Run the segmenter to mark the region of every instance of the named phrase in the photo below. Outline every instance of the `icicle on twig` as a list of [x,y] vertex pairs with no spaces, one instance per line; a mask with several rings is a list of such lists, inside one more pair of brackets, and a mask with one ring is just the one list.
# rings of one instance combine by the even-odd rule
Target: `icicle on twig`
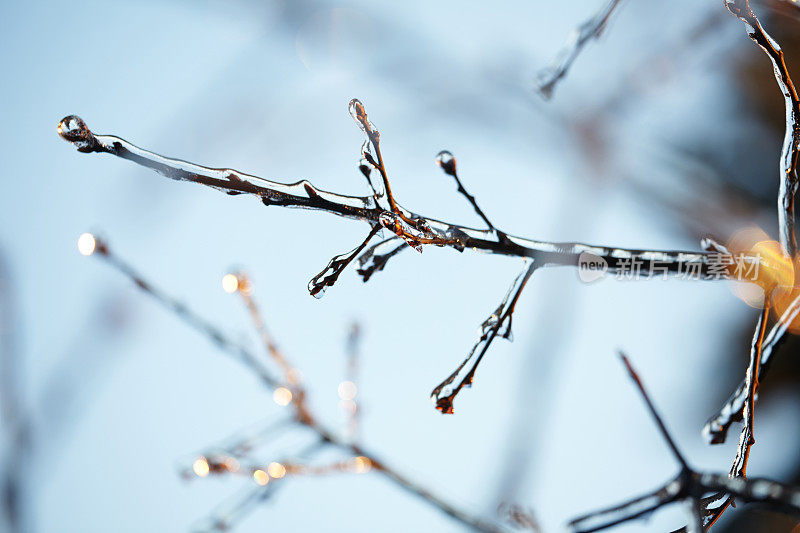
[[550,66],[539,72],[536,82],[536,91],[545,99],[550,99],[559,81],[565,77],[571,66],[587,43],[591,40],[599,38],[607,25],[612,15],[622,0],[606,0],[604,6],[592,17],[573,29],[565,45],[558,53]]
[[[480,330],[480,337],[461,364],[456,368],[454,372],[434,389],[431,394],[431,399],[438,410],[444,414],[454,414],[453,403],[455,398],[464,387],[471,386],[478,366],[492,342],[498,336],[507,339],[511,339],[512,331],[512,317],[517,302],[526,284],[538,266],[535,262],[530,262],[517,276],[499,306],[482,324]],[[500,331],[505,324],[505,329],[501,334]]]

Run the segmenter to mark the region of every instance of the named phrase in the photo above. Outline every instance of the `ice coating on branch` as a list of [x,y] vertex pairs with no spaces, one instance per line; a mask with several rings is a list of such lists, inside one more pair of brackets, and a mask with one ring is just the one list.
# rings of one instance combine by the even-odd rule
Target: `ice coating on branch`
[[359,267],[356,272],[361,276],[363,281],[367,282],[374,273],[384,269],[389,259],[408,247],[407,243],[403,239],[393,236],[376,244],[369,248],[360,255],[358,259]]
[[412,248],[421,253],[424,240],[431,238],[423,232],[412,226],[400,217],[392,213],[384,212],[379,217],[379,221],[382,226],[388,229],[404,240]]
[[[488,348],[497,336],[511,340],[511,319],[517,301],[529,278],[537,267],[536,262],[526,263],[525,268],[518,274],[501,303],[492,315],[482,323],[479,338],[466,357],[453,373],[435,388],[431,394],[431,399],[437,409],[444,414],[450,414],[454,413],[453,403],[455,398],[463,388],[471,386],[473,381],[475,372]],[[500,330],[505,323],[507,328],[500,334]]]
[[59,123],[57,129],[60,136],[65,140],[71,143],[76,147],[78,151],[85,152],[92,152],[96,144],[96,139],[83,120],[79,117],[75,115],[70,115],[63,118]]
[[346,254],[338,255],[332,258],[324,270],[311,279],[308,285],[308,289],[311,295],[318,299],[324,295],[325,290],[336,282],[342,272],[365,247],[372,238],[380,231],[381,227],[375,224],[366,238],[361,244]]
[[373,124],[369,120],[365,109],[361,101],[354,97],[349,103],[348,108],[351,115],[362,130],[369,136],[376,135],[379,135]]

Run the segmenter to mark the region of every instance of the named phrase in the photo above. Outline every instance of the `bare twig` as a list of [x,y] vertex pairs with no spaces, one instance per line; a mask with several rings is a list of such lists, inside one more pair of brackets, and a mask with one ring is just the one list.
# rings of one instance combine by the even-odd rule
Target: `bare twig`
[[542,70],[537,76],[536,89],[543,98],[550,99],[554,90],[559,81],[566,75],[569,69],[584,47],[590,40],[599,38],[607,25],[612,14],[620,4],[622,0],[606,0],[605,4],[597,13],[574,29],[570,34],[565,45],[558,53],[550,66]]
[[[571,531],[585,533],[602,530],[646,515],[664,506],[677,501],[685,501],[690,505],[691,519],[688,526],[678,531],[707,531],[735,498],[748,503],[761,503],[774,509],[800,514],[800,490],[777,482],[761,479],[746,479],[743,472],[746,467],[746,452],[743,453],[744,464],[727,475],[711,473],[699,473],[691,468],[681,454],[649,397],[638,375],[624,354],[620,354],[632,379],[635,383],[663,437],[681,466],[678,475],[656,490],[614,506],[587,514],[569,522]],[[763,339],[764,324],[769,308],[768,303],[764,308],[756,330],[750,368],[757,368],[758,347]],[[757,380],[757,369],[750,376]]]

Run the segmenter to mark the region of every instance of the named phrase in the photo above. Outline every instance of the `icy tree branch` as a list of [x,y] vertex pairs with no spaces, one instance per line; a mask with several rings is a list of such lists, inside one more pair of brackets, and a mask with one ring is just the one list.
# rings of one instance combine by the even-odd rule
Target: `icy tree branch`
[[786,253],[793,258],[797,255],[797,246],[795,233],[794,200],[798,185],[798,162],[800,158],[800,99],[794,85],[784,59],[784,54],[778,43],[765,31],[750,5],[749,0],[724,0],[727,10],[744,23],[748,35],[765,53],[772,63],[778,87],[785,101],[786,113],[786,130],[779,165],[779,181],[778,212],[780,241]]
[[[71,116],[62,119],[58,129],[62,137],[73,144],[81,152],[107,153],[147,167],[171,179],[202,184],[233,195],[248,194],[256,196],[267,206],[275,205],[319,210],[347,218],[365,221],[373,226],[378,224],[394,233],[408,244],[419,249],[425,244],[462,250],[469,249],[508,256],[532,258],[539,266],[578,266],[580,255],[586,253],[600,258],[607,262],[609,272],[616,273],[629,267],[632,260],[642,263],[641,274],[681,274],[688,263],[697,263],[697,279],[736,279],[732,269],[726,269],[715,278],[712,264],[715,254],[684,251],[661,251],[598,246],[574,242],[547,242],[504,234],[508,238],[498,239],[495,231],[475,229],[413,214],[394,202],[390,208],[379,206],[384,202],[385,195],[378,186],[372,187],[379,192],[374,196],[363,197],[342,195],[320,190],[305,180],[291,184],[280,183],[229,169],[215,169],[161,156],[135,146],[119,137],[93,134],[79,117]],[[748,263],[758,263],[758,258],[747,256]],[[377,166],[378,162],[374,156],[369,156]],[[373,136],[378,132],[372,128]],[[381,185],[376,179],[373,184]]]
[[[360,101],[352,100],[349,107],[352,117],[367,137],[361,149],[362,160],[358,168],[366,178],[373,193],[366,197],[347,196],[320,190],[306,181],[289,184],[275,182],[229,169],[215,169],[161,156],[137,147],[118,137],[94,134],[77,116],[67,116],[58,125],[60,135],[82,152],[109,153],[152,169],[172,179],[198,183],[232,194],[252,194],[265,204],[321,210],[340,216],[367,222],[372,227],[365,239],[352,251],[333,258],[325,269],[309,282],[309,292],[320,297],[324,290],[335,283],[342,271],[357,257],[359,265],[358,272],[366,282],[374,273],[383,269],[389,259],[407,247],[422,251],[424,245],[453,248],[458,251],[469,249],[531,260],[531,266],[526,275],[516,278],[522,281],[519,291],[535,269],[548,266],[578,266],[588,257],[608,271],[632,279],[647,279],[657,276],[680,276],[690,279],[741,279],[741,266],[769,272],[770,264],[762,264],[760,256],[743,254],[738,260],[726,253],[638,250],[573,243],[554,243],[513,236],[496,228],[464,186],[456,170],[456,159],[446,150],[438,154],[437,161],[443,171],[455,180],[458,189],[489,229],[476,229],[418,215],[402,207],[393,196],[387,171],[380,149],[380,135]],[[452,400],[462,388],[471,384],[475,371],[502,324],[511,318],[513,303],[510,309],[497,315],[500,323],[483,329],[481,337],[462,365],[432,393],[436,407],[444,413],[453,413]],[[381,229],[388,229],[395,236],[366,247]],[[466,365],[474,357],[474,364]],[[516,304],[517,292],[512,300]]]
[[566,75],[572,65],[588,42],[601,36],[613,13],[621,3],[621,0],[607,0],[603,7],[597,13],[574,29],[570,34],[565,45],[558,53],[550,66],[539,72],[536,83],[536,89],[543,98],[547,99],[551,98],[556,86]]

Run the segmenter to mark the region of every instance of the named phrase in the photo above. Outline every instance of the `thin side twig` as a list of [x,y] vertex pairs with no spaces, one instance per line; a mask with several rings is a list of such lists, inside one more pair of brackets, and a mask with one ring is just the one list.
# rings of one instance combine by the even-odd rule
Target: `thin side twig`
[[[747,450],[742,452],[744,462],[739,469],[736,462],[730,474],[703,473],[693,470],[682,456],[646,391],[640,378],[625,355],[620,354],[631,378],[636,385],[665,441],[680,464],[680,471],[675,477],[656,490],[613,506],[580,516],[569,523],[571,531],[585,533],[597,531],[645,516],[673,502],[684,501],[689,506],[690,518],[687,525],[678,532],[707,531],[736,498],[747,503],[760,503],[771,509],[800,514],[800,490],[771,480],[759,479],[748,480],[745,476]],[[754,340],[750,368],[757,369],[759,346],[763,339],[764,325],[770,304],[767,300],[758,323]],[[757,380],[756,369],[750,375],[750,382]],[[748,450],[752,443],[749,438],[744,440]]]
[[[370,466],[370,470],[379,473],[407,492],[413,495],[472,530],[487,533],[501,533],[503,529],[456,507],[391,467],[376,454],[355,443],[343,439],[330,430],[313,416],[303,394],[293,394],[289,403],[294,411],[293,421],[297,424],[313,432],[320,442],[361,458]],[[255,355],[236,344],[215,327],[172,297],[157,288],[116,255],[112,254],[107,243],[94,237],[94,242],[89,255],[94,255],[102,259],[131,280],[142,290],[175,314],[178,318],[192,326],[200,333],[211,338],[215,343],[228,352],[239,356],[242,361],[262,379],[262,383],[271,390],[279,386],[281,381],[271,377],[267,379],[263,376],[269,376]],[[256,487],[242,501],[236,504],[234,514],[238,515],[238,509],[251,506],[250,499],[260,501],[272,493],[265,487]]]
[[545,99],[551,98],[556,86],[566,75],[573,63],[590,40],[600,38],[612,15],[621,3],[621,0],[607,0],[602,8],[593,16],[572,30],[565,45],[558,53],[550,66],[544,69],[537,74],[536,86],[537,92]]
[[[703,434],[710,444],[719,444],[725,442],[729,428],[735,422],[743,421],[744,408],[748,393],[747,379],[743,379],[730,397],[714,416],[710,418],[703,428]],[[787,338],[789,327],[800,314],[800,293],[789,305],[770,330],[763,343],[758,373],[760,380],[769,369],[774,356]],[[756,393],[753,400],[758,400],[758,383],[756,383]]]
[[[495,311],[482,324],[479,338],[463,361],[451,374],[432,391],[431,398],[437,409],[444,414],[450,414],[454,412],[453,404],[454,400],[461,390],[472,385],[477,368],[489,347],[498,335],[507,339],[511,339],[512,332],[511,328],[513,314],[518,300],[529,279],[538,267],[535,262],[530,262],[517,276],[508,291],[505,297]],[[502,326],[506,326],[504,332],[500,333]]]

